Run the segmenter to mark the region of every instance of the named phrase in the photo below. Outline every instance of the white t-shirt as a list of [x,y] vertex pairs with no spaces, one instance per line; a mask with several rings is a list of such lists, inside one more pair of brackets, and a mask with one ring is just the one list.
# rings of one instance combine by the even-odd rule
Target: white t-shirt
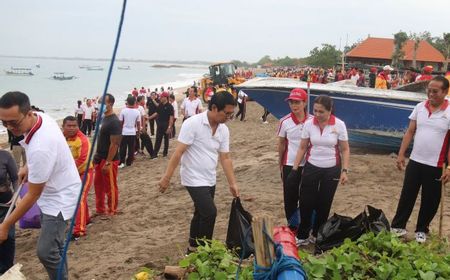
[[219,152],[225,153],[229,152],[229,132],[228,127],[224,124],[219,124],[216,131],[215,135],[212,135],[212,130],[207,117],[207,110],[186,120],[182,125],[178,139],[178,141],[189,146],[182,156],[181,161],[180,173],[181,177],[181,184],[184,186],[194,187],[203,186],[216,186],[216,171],[218,160]]
[[28,173],[28,182],[35,184],[40,184],[45,183],[43,190],[37,203],[43,213],[47,215],[56,216],[61,212],[65,221],[73,217],[78,198],[81,188],[81,182],[77,168],[66,140],[56,122],[48,116],[42,113],[36,113],[39,119],[30,131],[20,143],[24,147],[27,159]]
[[[286,142],[286,146],[283,157],[282,161],[282,165],[293,166],[300,144],[302,132],[305,122],[305,120],[302,122],[298,120],[296,116],[292,112],[281,119],[279,124],[277,136],[284,138]],[[300,165],[303,166],[305,163],[305,159],[303,159]],[[312,116],[308,116],[307,120],[308,119],[312,119]]]
[[429,109],[429,101],[424,101],[416,105],[409,118],[416,121],[416,130],[414,138],[413,148],[410,157],[410,159],[423,164],[435,167],[441,167],[446,159],[450,133],[449,134],[450,124],[450,107],[446,99],[444,103],[438,111],[431,113]]
[[79,105],[75,106],[75,114],[76,116],[81,115],[84,113],[83,106],[78,107],[78,106]]
[[340,164],[340,157],[339,144],[338,140],[343,141],[348,141],[348,136],[345,123],[331,114],[328,124],[324,127],[323,132],[320,128],[317,119],[314,117],[306,122],[303,129],[301,139],[310,139],[310,144],[306,156],[306,161],[315,166],[323,168],[329,168]]
[[123,137],[124,136],[136,135],[136,127],[138,122],[140,122],[141,116],[141,115],[138,109],[134,108],[129,108],[127,107],[122,109],[119,115],[119,120],[123,122],[122,133]]
[[92,118],[93,112],[95,111],[95,107],[91,105],[90,107],[86,105],[86,106],[83,107],[84,115],[84,119],[89,120],[93,119]]
[[174,109],[174,119],[178,119],[178,105],[176,100],[175,100],[171,103]]
[[190,98],[185,98],[182,103],[181,108],[183,110],[184,114],[185,117],[189,117],[193,116],[197,114],[202,110],[202,106],[201,102],[199,98],[196,98],[192,100],[188,99]]
[[242,103],[243,99],[248,96],[246,93],[241,90],[240,90],[238,94],[238,98],[237,101],[238,103]]

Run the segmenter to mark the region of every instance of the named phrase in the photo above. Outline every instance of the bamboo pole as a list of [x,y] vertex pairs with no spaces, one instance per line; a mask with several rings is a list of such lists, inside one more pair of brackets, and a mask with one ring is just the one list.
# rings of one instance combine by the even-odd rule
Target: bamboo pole
[[[440,208],[439,227],[439,236],[441,239],[442,235],[443,219],[444,212],[445,196],[445,184],[442,180],[441,182],[441,195]],[[445,175],[446,169],[445,163],[442,168],[442,175]]]
[[273,224],[272,220],[268,217],[264,216],[265,217],[255,217],[252,222],[253,233],[255,248],[256,261],[259,266],[266,267],[270,267],[275,257],[274,248],[273,244],[266,235],[266,232],[272,239],[273,235]]

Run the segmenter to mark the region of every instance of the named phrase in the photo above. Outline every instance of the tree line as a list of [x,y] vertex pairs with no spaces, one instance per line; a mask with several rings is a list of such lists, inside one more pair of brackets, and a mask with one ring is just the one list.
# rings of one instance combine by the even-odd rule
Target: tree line
[[[244,67],[271,66],[278,67],[301,66],[325,67],[329,68],[341,63],[343,52],[337,49],[335,45],[325,43],[320,46],[314,48],[309,52],[309,56],[302,58],[292,58],[288,56],[281,58],[272,58],[268,55],[263,56],[258,62],[250,63],[245,61],[233,60],[232,62],[239,67]],[[433,37],[430,32],[426,31],[419,33],[408,33],[400,31],[394,34],[394,51],[392,55],[392,65],[395,67],[399,67],[403,66],[402,59],[403,61],[405,55],[402,49],[407,40],[414,40],[413,59],[413,66],[415,69],[417,65],[416,60],[417,51],[420,43],[423,40],[428,42],[434,47],[442,53],[445,59],[444,65],[444,69],[447,69],[448,63],[447,61],[450,57],[450,33],[443,33],[442,37]],[[344,53],[348,53],[352,49],[358,45],[363,40],[359,40],[352,45],[344,47]]]

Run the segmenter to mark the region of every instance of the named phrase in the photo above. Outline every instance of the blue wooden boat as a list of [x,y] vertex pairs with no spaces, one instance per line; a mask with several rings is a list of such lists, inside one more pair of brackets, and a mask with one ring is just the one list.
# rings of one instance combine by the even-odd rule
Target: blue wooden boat
[[[398,150],[404,133],[409,123],[408,118],[416,104],[426,99],[426,94],[422,93],[394,90],[384,90],[360,87],[350,85],[345,81],[336,83],[324,84],[310,84],[310,96],[309,109],[317,96],[324,94],[334,98],[334,114],[345,122],[348,128],[350,141],[357,145],[375,147],[394,151]],[[250,98],[269,110],[275,117],[280,118],[286,115],[290,110],[285,100],[293,88],[302,88],[308,91],[308,86],[306,82],[291,79],[273,78],[255,78],[244,83],[237,85],[238,90],[243,90]]]

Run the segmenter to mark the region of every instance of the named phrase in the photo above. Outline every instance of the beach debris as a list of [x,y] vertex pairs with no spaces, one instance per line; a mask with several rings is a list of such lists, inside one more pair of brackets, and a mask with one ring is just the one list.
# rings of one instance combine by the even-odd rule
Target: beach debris
[[0,280],[26,280],[26,278],[20,271],[23,265],[19,263],[17,263],[7,271],[1,276],[0,275]]
[[154,278],[154,272],[152,269],[144,267],[143,267],[133,276],[132,280],[153,280]]
[[164,277],[165,277],[169,279],[183,279],[187,271],[185,268],[182,268],[178,266],[165,266],[164,273]]

